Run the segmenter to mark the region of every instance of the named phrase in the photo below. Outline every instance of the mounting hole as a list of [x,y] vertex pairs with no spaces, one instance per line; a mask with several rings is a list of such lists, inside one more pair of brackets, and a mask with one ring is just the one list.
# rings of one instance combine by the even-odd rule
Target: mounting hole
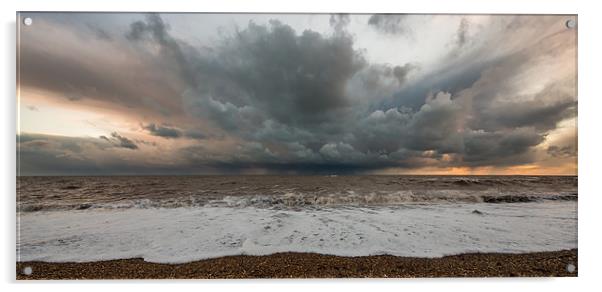
[[572,273],[574,272],[576,268],[575,265],[571,264],[568,264],[566,267],[567,272]]
[[24,267],[22,271],[24,275],[27,275],[28,276],[32,274],[33,272],[33,271],[32,267],[28,266],[27,266],[25,267]]
[[568,19],[565,24],[567,28],[572,29],[573,27],[574,29],[576,25],[576,21],[573,19]]
[[32,25],[33,21],[32,18],[28,17],[27,17],[23,19],[23,23],[27,26],[28,26]]

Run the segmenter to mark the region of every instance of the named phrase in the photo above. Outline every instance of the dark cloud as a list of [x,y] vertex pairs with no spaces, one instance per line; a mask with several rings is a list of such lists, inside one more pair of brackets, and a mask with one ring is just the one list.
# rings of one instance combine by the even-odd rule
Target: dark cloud
[[360,52],[353,49],[352,37],[343,33],[328,37],[309,30],[298,34],[289,26],[274,20],[267,26],[250,23],[247,28],[238,31],[225,39],[214,54],[206,55],[194,50],[187,50],[187,45],[177,41],[168,33],[167,28],[158,16],[150,15],[146,22],[135,22],[126,36],[133,41],[138,42],[142,40],[151,41],[160,46],[165,58],[171,59],[171,64],[176,64],[180,73],[189,86],[189,91],[184,93],[186,108],[192,114],[211,117],[218,125],[226,130],[237,130],[241,128],[256,126],[266,119],[272,119],[282,123],[292,125],[321,123],[334,118],[334,114],[345,110],[352,105],[346,93],[346,84],[366,63]]
[[152,123],[142,127],[147,130],[148,130],[151,135],[167,138],[178,138],[182,136],[182,131],[176,128],[167,126],[165,125],[157,125],[153,123]]
[[152,135],[169,139],[186,138],[200,140],[209,138],[209,135],[205,134],[198,130],[190,129],[192,130],[183,130],[179,128],[168,125],[162,124],[162,125],[151,123],[147,125],[142,125],[142,128],[148,131],[148,133]]
[[406,80],[409,73],[417,68],[417,66],[413,64],[406,64],[403,66],[395,66],[393,69],[393,74],[398,81],[400,85],[404,84]]
[[504,100],[486,100],[489,95],[485,92],[481,93],[478,105],[480,111],[476,113],[477,119],[474,126],[482,129],[495,130],[520,127],[531,126],[541,130],[550,130],[556,128],[557,123],[565,119],[576,116],[577,104],[572,94],[557,84],[550,84],[537,93],[532,96],[521,96]]
[[435,150],[441,153],[456,153],[461,151],[461,136],[459,132],[463,126],[461,123],[464,117],[464,113],[463,109],[459,103],[452,101],[450,93],[439,92],[427,100],[427,103],[422,106],[419,111],[414,114],[406,130],[409,138],[406,143],[406,147],[412,150],[424,151],[429,150]]
[[493,131],[473,130],[465,128],[466,110],[458,100],[454,101],[449,93],[441,92],[430,98],[416,113],[409,109],[391,109],[385,112],[381,111],[376,111],[367,119],[356,128],[355,135],[357,139],[354,144],[365,153],[378,153],[393,156],[405,153],[402,157],[408,159],[419,156],[426,151],[432,151],[431,156],[440,157],[444,154],[458,155],[463,159],[455,165],[481,166],[490,165],[511,165],[529,162],[534,158],[529,153],[533,147],[544,141],[545,133],[539,132],[532,128],[517,128],[510,130]]
[[277,21],[271,21],[267,27],[250,23],[248,27],[225,39],[216,54],[204,55],[185,44],[174,39],[168,32],[168,27],[158,15],[148,15],[146,20],[133,23],[126,35],[132,42],[149,41],[159,45],[164,58],[169,59],[179,73],[189,86],[190,91],[184,95],[188,100],[187,108],[191,111],[197,110],[202,115],[213,116],[218,124],[228,130],[235,129],[248,123],[248,119],[258,121],[257,116],[267,116],[287,124],[319,122],[330,117],[330,113],[349,106],[349,101],[346,97],[345,88],[346,83],[365,63],[361,54],[352,48],[353,40],[349,35],[341,33],[331,37],[325,37],[318,33],[307,30],[299,35],[290,27]]
[[194,139],[201,140],[209,138],[209,135],[208,135],[197,130],[189,130],[184,132],[184,136],[188,138]]
[[457,48],[462,48],[469,42],[468,33],[469,28],[470,24],[468,20],[466,18],[462,18],[458,27],[456,35],[455,44]]
[[349,25],[351,19],[349,14],[331,14],[329,21],[330,26],[336,31],[334,32],[339,32],[339,33],[343,31],[347,25]]
[[473,40],[469,35],[469,31],[472,26],[467,18],[463,17],[458,25],[456,32],[448,45],[451,48],[448,54],[447,58],[457,58],[467,51],[468,51]]
[[229,72],[240,89],[249,94],[249,99],[255,106],[280,122],[291,124],[319,121],[330,118],[334,111],[350,106],[350,102],[346,95],[345,88],[347,81],[366,63],[360,53],[354,50],[352,38],[346,35],[337,35],[327,38],[318,33],[306,30],[298,36],[289,26],[273,21],[269,28],[255,25],[251,25],[231,40],[231,46],[225,50],[229,57],[222,62],[223,69]]
[[533,128],[518,128],[508,132],[504,131],[496,132],[473,131],[465,135],[463,160],[469,165],[474,166],[478,166],[495,165],[499,166],[514,165],[533,161],[532,152],[530,154],[531,147],[535,146],[544,141],[544,135],[535,131]]
[[[73,169],[83,170],[88,159],[89,171],[110,172],[111,167],[125,171],[146,173],[149,161],[124,161],[115,159],[99,166],[99,156],[85,156],[91,152],[136,155],[161,148],[161,142],[181,146],[170,148],[170,162],[151,166],[155,171],[169,173],[239,172],[253,170],[329,173],[334,172],[358,172],[393,167],[409,168],[454,166],[509,166],[535,162],[537,149],[561,122],[575,117],[577,107],[573,79],[561,78],[539,88],[520,83],[521,73],[541,70],[543,57],[555,57],[568,48],[551,40],[521,42],[520,49],[497,50],[505,41],[514,40],[515,31],[497,33],[496,37],[481,44],[472,40],[473,28],[467,19],[462,19],[455,35],[445,37],[455,39],[451,51],[462,49],[462,54],[443,53],[439,64],[434,68],[412,62],[397,64],[381,64],[369,62],[348,31],[349,15],[340,14],[330,15],[329,22],[335,33],[322,34],[311,30],[298,31],[276,19],[264,24],[249,23],[231,33],[223,33],[209,49],[192,45],[174,36],[168,23],[159,14],[149,14],[128,24],[127,30],[119,36],[107,33],[110,39],[97,35],[94,41],[135,51],[131,64],[144,64],[131,71],[117,65],[91,64],[83,58],[60,55],[57,48],[25,48],[24,83],[29,87],[60,93],[77,104],[93,100],[125,106],[127,114],[140,112],[142,133],[164,138],[154,143],[124,137],[114,131],[110,136],[66,142],[60,138],[20,137],[21,155],[26,157],[24,167],[40,171],[55,162],[57,156],[67,157]],[[369,25],[386,34],[405,34],[409,32],[405,15],[378,15],[370,16]],[[559,144],[538,150],[552,157],[565,157],[574,148]],[[117,72],[116,68],[126,69],[129,74]],[[185,116],[185,123],[173,117]],[[90,26],[87,31],[98,34]]]
[[138,145],[142,144],[144,145],[156,147],[158,144],[156,142],[148,141],[141,139],[135,139],[132,141]]
[[110,137],[104,136],[105,135],[98,137],[101,139],[105,140],[110,143],[116,147],[131,149],[133,150],[138,149],[138,146],[131,140],[125,137],[120,135],[116,132],[112,132]]
[[574,147],[570,146],[561,146],[563,147],[552,145],[554,146],[549,146],[547,149],[547,154],[553,157],[573,157],[577,155],[576,149]]
[[[17,171],[18,175],[46,175],[69,174],[73,175],[92,174],[98,173],[99,167],[99,163],[90,157],[91,152],[105,150],[113,146],[105,144],[101,139],[89,138],[76,138],[36,134],[22,134],[17,137],[17,155],[19,163],[17,163]],[[112,172],[117,169],[111,167]]]
[[[392,66],[385,64],[373,64],[361,72],[357,73],[355,77],[360,79],[362,83],[363,89],[368,91],[370,95],[378,94],[377,91],[384,89],[389,89],[384,91],[387,96],[391,96],[393,92],[390,90],[399,90],[401,86],[406,84],[407,79],[411,72],[416,70],[420,67],[414,64],[407,63],[402,66]],[[421,103],[425,100],[423,95]]]
[[106,41],[111,41],[114,39],[113,38],[110,34],[110,33],[105,30],[97,25],[92,24],[90,23],[85,24],[87,25],[88,29],[90,29],[95,37],[101,40]]
[[116,147],[102,139],[98,138],[85,138],[23,133],[17,136],[17,155],[19,163],[17,163],[17,175],[81,175],[143,173],[144,169],[141,167],[134,167],[130,161],[120,159],[113,155],[112,151],[128,150]]
[[425,103],[425,99],[428,95],[442,91],[451,93],[453,95],[461,91],[469,88],[481,78],[481,74],[487,69],[494,65],[494,61],[474,61],[461,66],[456,64],[448,65],[428,74],[411,85],[400,89],[392,94],[394,99],[382,106],[386,107],[401,106],[411,108],[417,110]]
[[[204,169],[190,165],[180,165],[176,166],[165,164],[154,164],[159,157],[155,156],[151,161],[136,159],[130,159],[135,153],[121,147],[115,147],[113,139],[108,137],[101,138],[68,137],[60,136],[25,133],[17,136],[17,155],[18,159],[17,168],[18,175],[110,175],[133,174],[181,174],[196,171],[200,173],[211,173],[219,170]],[[125,159],[116,154],[126,151]],[[113,141],[107,143],[106,139]]]
[[202,60],[199,60],[196,50],[186,44],[175,39],[168,32],[170,28],[159,15],[160,14],[147,14],[144,21],[136,21],[130,25],[130,29],[126,34],[126,38],[133,42],[153,42],[157,44],[161,50],[161,54],[171,62],[164,64],[173,67],[172,70],[175,70],[184,81],[189,84],[194,85],[199,81],[198,76],[199,65],[203,67]]
[[[30,45],[20,46],[20,85],[22,89],[48,93],[79,103],[98,101],[109,104],[113,107],[135,108],[141,112],[145,110],[157,112],[161,109],[172,114],[177,114],[180,109],[176,103],[177,99],[167,99],[164,97],[178,97],[177,82],[167,76],[171,74],[166,68],[155,70],[156,65],[150,57],[147,61],[143,55],[134,55],[123,39],[118,39],[104,29],[105,23],[98,19],[98,15],[80,19],[79,14],[60,14],[61,17],[50,14],[36,14],[36,30],[23,30],[20,41]],[[32,45],[43,43],[46,45]]]
[[[107,100],[116,99],[119,97],[135,97],[136,91],[132,88],[124,87],[122,83],[109,74],[103,74],[92,67],[87,66],[83,60],[77,60],[71,55],[55,55],[51,58],[46,57],[50,48],[43,49],[37,46],[24,46],[21,50],[21,68],[22,76],[21,81],[24,87],[36,88],[57,93],[72,101],[76,101],[95,96],[103,95]],[[131,101],[135,102],[135,98]]]
[[374,14],[368,19],[368,24],[373,27],[377,30],[384,33],[389,34],[406,34],[411,31],[404,21],[407,19],[407,15],[401,14]]
[[575,116],[577,105],[575,101],[569,99],[551,103],[540,102],[541,99],[535,99],[534,101],[526,102],[508,102],[497,104],[495,108],[489,109],[487,118],[482,117],[479,122],[482,128],[492,129],[507,128],[512,128],[528,126],[533,126],[542,130],[548,130],[556,128],[557,123],[567,118]]

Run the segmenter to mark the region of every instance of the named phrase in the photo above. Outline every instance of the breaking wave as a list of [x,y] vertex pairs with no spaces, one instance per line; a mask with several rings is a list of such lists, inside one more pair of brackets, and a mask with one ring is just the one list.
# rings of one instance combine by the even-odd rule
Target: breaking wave
[[559,193],[503,194],[492,192],[473,192],[453,190],[414,191],[408,190],[386,193],[375,193],[361,194],[351,191],[344,193],[318,195],[314,194],[307,195],[295,193],[288,193],[281,195],[258,195],[226,196],[219,198],[206,198],[199,196],[192,196],[180,198],[160,199],[145,199],[125,200],[114,202],[91,203],[87,202],[80,203],[44,205],[40,204],[20,204],[17,211],[26,212],[66,210],[107,209],[123,209],[136,208],[140,209],[157,208],[206,207],[235,207],[280,208],[323,207],[352,206],[382,206],[389,205],[422,204],[471,203],[490,203],[494,204],[555,201],[578,201],[577,193]]

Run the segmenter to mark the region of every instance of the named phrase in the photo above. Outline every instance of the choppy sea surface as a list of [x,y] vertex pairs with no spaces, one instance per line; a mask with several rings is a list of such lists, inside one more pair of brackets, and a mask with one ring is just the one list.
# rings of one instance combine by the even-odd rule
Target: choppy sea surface
[[140,257],[153,262],[177,263],[222,256],[243,254],[262,255],[285,251],[310,252],[348,256],[387,254],[402,256],[433,257],[470,252],[501,252],[514,253],[577,248],[577,177],[573,176],[157,176],[83,177],[17,177],[17,256],[19,261],[74,261],[79,262]]

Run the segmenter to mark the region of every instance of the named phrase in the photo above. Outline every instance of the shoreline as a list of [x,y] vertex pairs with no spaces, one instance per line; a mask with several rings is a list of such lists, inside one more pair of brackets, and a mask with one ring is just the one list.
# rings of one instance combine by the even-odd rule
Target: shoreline
[[[500,253],[470,253],[434,258],[401,257],[386,255],[348,257],[311,253],[279,253],[262,256],[241,255],[221,257],[179,264],[150,263],[139,258],[77,263],[72,262],[62,263],[33,261],[16,263],[16,276],[17,280],[70,279],[218,279],[257,278],[380,278],[455,277],[576,277],[578,273],[577,249],[557,251],[512,254]],[[569,264],[575,265],[574,272],[566,271]],[[31,268],[31,275],[27,275],[23,272],[27,266]]]

